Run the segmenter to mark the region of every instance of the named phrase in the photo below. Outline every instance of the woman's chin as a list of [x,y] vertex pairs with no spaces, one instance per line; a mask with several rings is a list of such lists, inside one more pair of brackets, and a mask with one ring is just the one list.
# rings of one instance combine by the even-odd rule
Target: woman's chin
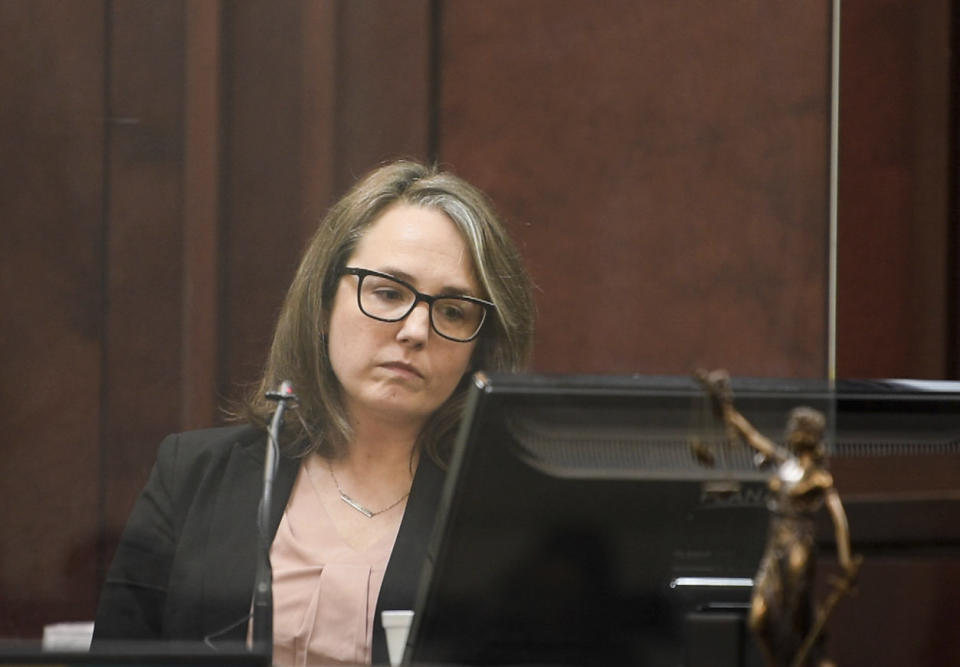
[[397,424],[414,424],[421,425],[440,405],[426,405],[422,398],[405,391],[392,391],[387,395],[375,397],[357,406],[352,411],[355,416],[362,414],[368,417]]

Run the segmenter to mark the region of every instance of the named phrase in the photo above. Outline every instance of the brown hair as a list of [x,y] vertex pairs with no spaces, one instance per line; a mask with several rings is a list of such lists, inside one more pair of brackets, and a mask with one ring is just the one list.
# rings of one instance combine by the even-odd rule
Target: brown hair
[[338,453],[349,439],[352,431],[341,394],[341,387],[331,368],[325,336],[329,312],[341,272],[365,232],[389,207],[399,202],[441,210],[459,229],[471,253],[478,281],[486,298],[496,304],[482,330],[467,374],[447,401],[428,419],[417,444],[435,460],[442,461],[459,421],[470,372],[481,369],[492,371],[516,371],[524,368],[531,352],[534,310],[531,285],[520,256],[488,198],[474,186],[448,172],[407,160],[383,165],[362,179],[328,211],[311,239],[282,306],[263,376],[257,388],[247,398],[241,411],[246,419],[264,425],[275,406],[263,396],[284,380],[290,380],[298,397],[298,419],[288,417],[283,447],[294,456],[316,451],[329,457]]

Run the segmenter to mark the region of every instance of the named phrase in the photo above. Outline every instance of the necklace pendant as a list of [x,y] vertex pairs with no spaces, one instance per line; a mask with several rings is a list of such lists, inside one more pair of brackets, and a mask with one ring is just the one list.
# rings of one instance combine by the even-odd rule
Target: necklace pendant
[[384,513],[396,507],[408,497],[410,493],[409,490],[399,498],[387,507],[376,511],[371,510],[355,500],[345,493],[339,483],[333,470],[332,464],[327,459],[327,465],[332,479],[336,487],[340,500],[366,517],[371,518]]
[[376,513],[373,512],[354,500],[342,491],[339,491],[339,496],[342,501],[368,518],[372,518]]

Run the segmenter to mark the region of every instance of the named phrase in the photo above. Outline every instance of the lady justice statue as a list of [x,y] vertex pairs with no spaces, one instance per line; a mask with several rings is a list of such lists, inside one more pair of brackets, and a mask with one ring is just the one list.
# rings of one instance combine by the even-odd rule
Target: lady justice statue
[[[770,524],[764,553],[756,576],[748,622],[769,667],[825,667],[833,662],[814,656],[813,646],[834,606],[853,586],[862,558],[852,557],[846,515],[831,475],[827,469],[824,442],[825,420],[822,413],[807,407],[798,407],[790,412],[785,435],[786,447],[780,446],[764,436],[735,408],[728,374],[721,370],[708,372],[700,370],[694,375],[711,396],[714,409],[726,428],[728,438],[732,443],[739,439],[756,451],[761,463],[771,464],[775,469],[768,482],[769,492]],[[815,515],[825,504],[834,525],[838,558],[842,573],[813,618],[812,605],[815,564]]]

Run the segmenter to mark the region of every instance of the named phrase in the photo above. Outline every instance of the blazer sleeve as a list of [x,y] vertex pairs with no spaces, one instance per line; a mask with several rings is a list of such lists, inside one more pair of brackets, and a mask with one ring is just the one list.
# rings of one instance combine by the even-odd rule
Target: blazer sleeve
[[174,469],[179,443],[179,435],[170,435],[161,443],[156,462],[150,474],[146,485],[137,500],[122,535],[102,590],[95,619],[94,640],[131,639],[155,640],[162,638],[162,620],[170,570],[177,539],[174,502]]

